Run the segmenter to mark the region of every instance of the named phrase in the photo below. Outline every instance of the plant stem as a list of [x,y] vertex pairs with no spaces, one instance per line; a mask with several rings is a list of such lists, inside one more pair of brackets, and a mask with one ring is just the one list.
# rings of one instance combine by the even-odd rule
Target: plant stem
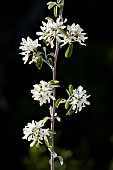
[[[56,66],[58,54],[59,49],[59,45],[57,39],[56,42],[56,48],[55,53],[54,64],[52,72],[53,70],[53,80],[56,80]],[[55,100],[53,100],[53,111],[51,117],[51,129],[54,130],[54,121],[55,123],[54,118],[55,111],[56,109],[55,104]],[[51,170],[54,170],[54,159],[52,153],[51,156]],[[54,134],[51,134],[52,148],[53,151],[54,149]],[[53,92],[53,96],[56,97],[56,89],[54,88]]]
[[[59,49],[59,44],[57,40],[56,41],[56,45],[54,58],[54,62],[52,72],[53,76],[53,80],[56,80],[56,67],[58,55]],[[51,117],[51,130],[55,130],[54,129],[55,118],[54,117],[56,108],[55,105],[55,100],[53,100],[53,111]],[[54,170],[55,169],[54,164],[54,159],[52,153],[51,156],[51,170]],[[54,134],[51,134],[52,149],[54,152]],[[53,91],[53,95],[56,99],[56,88],[55,87]],[[62,16],[63,9],[61,10],[59,10],[59,15]],[[64,7],[64,0],[61,0],[61,2],[63,5]]]

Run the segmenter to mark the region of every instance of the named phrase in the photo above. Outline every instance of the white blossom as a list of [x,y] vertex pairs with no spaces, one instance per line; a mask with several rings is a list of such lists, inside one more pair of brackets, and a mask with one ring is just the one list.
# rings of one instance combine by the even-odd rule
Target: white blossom
[[42,80],[41,79],[40,84],[36,84],[32,86],[35,88],[31,90],[31,92],[33,95],[32,96],[34,99],[35,100],[39,101],[41,107],[44,103],[48,103],[46,102],[50,103],[50,99],[55,100],[55,98],[56,97],[52,96],[53,91],[53,87],[50,87],[49,83]]
[[77,87],[79,88],[73,90],[73,92],[71,96],[69,96],[70,104],[71,105],[73,110],[75,110],[75,113],[80,112],[84,106],[85,107],[86,105],[90,105],[90,103],[91,102],[87,101],[87,97],[88,98],[91,96],[86,94],[86,90],[85,89],[84,91],[82,86]]
[[63,43],[60,45],[61,47],[69,43],[69,44],[73,42],[78,42],[82,45],[85,45],[84,42],[88,37],[85,37],[86,33],[81,32],[84,30],[78,25],[80,24],[76,24],[76,26],[74,22],[71,26],[69,25],[67,25],[67,29],[66,32],[67,36],[64,35],[66,34],[60,34],[59,36],[63,38],[61,41]]
[[[24,63],[25,65],[28,60],[31,53],[31,52],[35,52],[33,51],[37,49],[36,48],[41,46],[42,45],[38,43],[38,39],[37,39],[33,41],[28,35],[27,40],[24,38],[22,38],[22,42],[19,44],[22,45],[18,48],[22,50],[22,52],[20,54],[25,56],[21,59],[25,62]],[[28,63],[30,63],[34,61],[34,56],[32,56],[32,60]]]
[[36,34],[40,36],[39,39],[39,40],[43,40],[48,44],[46,45],[50,45],[52,49],[54,46],[54,40],[57,39],[59,43],[61,40],[59,36],[60,29],[63,29],[67,26],[64,26],[64,24],[67,20],[65,18],[64,22],[63,20],[60,15],[56,20],[56,23],[53,19],[49,18],[45,18],[47,19],[47,23],[42,21],[43,26],[40,27],[42,31],[43,32],[36,32]]
[[48,131],[50,129],[44,129],[42,128],[44,125],[42,120],[38,122],[33,120],[31,121],[33,122],[26,124],[28,125],[24,127],[26,128],[23,128],[24,137],[23,135],[22,139],[25,139],[29,141],[32,141],[30,145],[30,147],[34,146],[35,143],[42,144],[43,139],[44,140],[47,140],[47,136],[51,136],[50,135]]

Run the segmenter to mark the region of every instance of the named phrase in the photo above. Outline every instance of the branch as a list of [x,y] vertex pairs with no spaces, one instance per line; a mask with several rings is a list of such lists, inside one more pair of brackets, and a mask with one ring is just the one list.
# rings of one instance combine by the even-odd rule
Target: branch
[[[56,46],[54,60],[53,71],[52,69],[53,73],[53,80],[56,80],[56,67],[57,61],[59,50],[59,44],[57,40],[56,41]],[[53,100],[53,110],[51,118],[51,129],[54,130],[54,126],[55,118],[54,117],[56,108],[55,105],[55,100]],[[51,156],[51,170],[54,170],[54,159],[52,153]],[[52,149],[54,152],[54,134],[51,135],[52,147],[53,145]],[[56,89],[54,88],[53,92],[53,96],[56,97]],[[59,15],[62,16],[63,10],[64,9],[60,10],[62,9],[59,10]],[[63,5],[64,7],[64,0],[61,0],[61,2]]]

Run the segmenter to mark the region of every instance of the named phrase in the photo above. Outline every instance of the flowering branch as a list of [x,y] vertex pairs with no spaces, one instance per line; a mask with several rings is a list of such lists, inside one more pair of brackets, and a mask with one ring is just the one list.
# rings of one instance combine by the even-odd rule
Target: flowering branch
[[[20,53],[23,57],[22,59],[25,65],[29,60],[29,64],[34,63],[38,69],[41,69],[44,63],[48,65],[52,72],[52,80],[48,81],[41,80],[39,84],[33,85],[33,89],[31,91],[33,99],[39,102],[40,107],[41,106],[48,103],[50,104],[49,111],[51,116],[47,116],[38,122],[33,120],[32,122],[27,124],[23,130],[24,135],[23,138],[31,142],[30,147],[35,145],[39,148],[41,144],[45,143],[51,155],[50,162],[51,170],[54,170],[54,159],[57,158],[59,159],[61,166],[63,163],[63,158],[57,154],[54,150],[54,135],[56,134],[55,129],[55,118],[60,122],[61,120],[59,116],[57,116],[56,109],[61,103],[65,103],[65,109],[69,111],[67,111],[66,115],[70,115],[75,112],[76,113],[81,111],[86,105],[90,105],[90,102],[86,100],[91,96],[86,94],[86,90],[83,90],[83,87],[80,85],[77,89],[73,89],[73,86],[70,84],[67,91],[68,95],[67,99],[60,98],[56,100],[56,87],[60,87],[59,82],[56,78],[56,70],[57,62],[59,51],[63,46],[68,45],[68,47],[65,53],[65,57],[68,58],[72,55],[73,51],[73,45],[76,41],[81,45],[86,45],[85,40],[89,37],[85,37],[86,33],[83,33],[84,30],[77,24],[73,23],[72,25],[65,25],[68,19],[63,19],[62,15],[63,11],[64,4],[64,0],[58,0],[55,2],[51,1],[47,3],[49,9],[53,8],[55,20],[49,17],[44,18],[47,22],[42,21],[42,26],[40,26],[41,31],[35,32],[39,39],[33,40],[28,36],[27,39],[23,38],[19,48],[23,51]],[[43,128],[45,124],[49,119],[51,122],[51,128]],[[52,51],[49,53],[47,53],[47,47],[50,46]],[[50,105],[52,101],[52,106]],[[53,51],[54,48],[54,53]]]

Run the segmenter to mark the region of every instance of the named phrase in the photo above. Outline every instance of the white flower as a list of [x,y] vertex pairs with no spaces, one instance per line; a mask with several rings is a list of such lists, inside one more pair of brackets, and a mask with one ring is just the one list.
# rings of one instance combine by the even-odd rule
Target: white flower
[[83,29],[77,24],[75,27],[76,31],[74,32],[77,32],[77,36],[76,34],[77,40],[75,41],[77,41],[82,45],[87,45],[81,42],[83,42],[87,39],[89,38],[87,37],[83,36],[87,34],[86,33],[82,33]]
[[80,24],[76,24],[76,26],[74,22],[71,26],[69,25],[67,25],[67,29],[66,32],[67,36],[66,36],[62,34],[58,35],[64,39],[61,40],[62,44],[60,45],[61,47],[67,44],[67,43],[71,44],[70,43],[78,41],[76,42],[78,42],[82,45],[86,45],[84,43],[85,39],[89,38],[87,37],[83,36],[87,34],[82,32],[84,30],[78,25]]
[[25,125],[25,128],[23,128],[24,137],[23,135],[22,139],[25,139],[29,141],[32,141],[30,145],[30,147],[34,146],[35,143],[42,144],[42,141],[47,139],[47,136],[51,136],[50,135],[48,131],[50,129],[42,129],[42,128],[44,125],[42,120],[38,122],[33,120],[32,119],[32,123],[28,123],[26,127]]
[[40,102],[40,106],[44,105],[42,104],[44,103],[48,103],[46,102],[50,103],[50,99],[55,100],[55,98],[56,97],[52,96],[53,90],[52,86],[51,88],[50,85],[48,84],[49,83],[42,80],[41,82],[40,80],[40,84],[36,84],[32,86],[35,88],[31,90],[32,95],[33,94],[32,98],[33,96],[34,100],[36,100]]
[[40,36],[39,39],[39,40],[43,40],[46,41],[47,45],[50,45],[52,49],[54,46],[54,40],[57,39],[59,43],[61,40],[59,36],[60,29],[63,29],[67,26],[64,26],[64,24],[67,20],[66,19],[63,21],[60,15],[56,20],[56,22],[54,22],[54,20],[50,18],[45,18],[47,19],[47,23],[42,21],[43,26],[40,27],[42,31],[43,32],[36,32],[36,34]]
[[90,102],[88,101],[87,100],[88,97],[89,99],[90,95],[86,95],[86,91],[85,89],[84,91],[82,86],[79,86],[77,89],[73,90],[73,92],[71,96],[69,96],[70,101],[70,105],[72,105],[72,109],[76,111],[75,112],[76,114],[79,110],[79,113],[81,111],[84,106],[85,108],[85,105],[90,105]]
[[[37,47],[42,46],[38,43],[38,39],[37,39],[33,41],[28,35],[27,40],[24,38],[22,38],[22,42],[19,44],[22,45],[18,48],[22,50],[22,52],[20,54],[25,56],[21,59],[25,62],[24,63],[25,65],[28,60],[31,53],[32,51],[33,53],[35,49],[36,50]],[[33,59],[34,61],[34,58]]]

